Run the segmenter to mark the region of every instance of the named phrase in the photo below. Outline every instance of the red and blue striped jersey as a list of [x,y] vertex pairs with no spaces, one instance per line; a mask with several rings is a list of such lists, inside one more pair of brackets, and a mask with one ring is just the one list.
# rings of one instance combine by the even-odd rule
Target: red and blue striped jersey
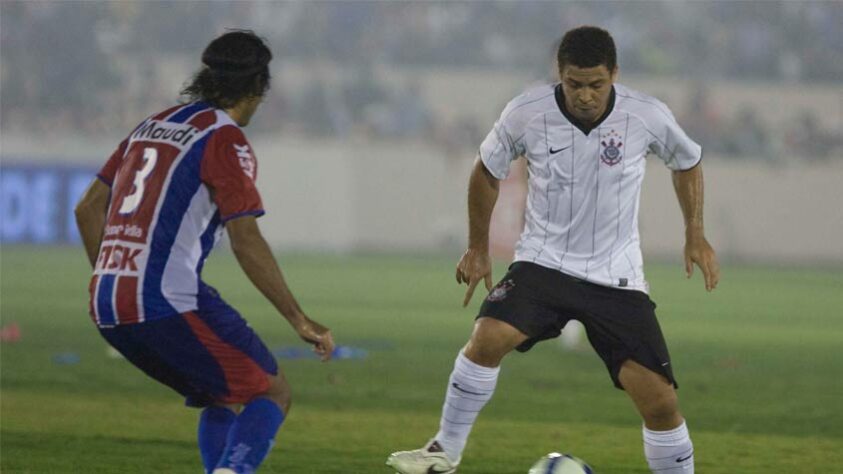
[[223,111],[202,103],[193,103],[174,107],[146,119],[123,141],[98,174],[99,179],[112,188],[101,247],[90,285],[90,313],[100,327],[143,322],[171,316],[197,309],[197,298],[202,267],[211,250],[220,238],[225,221],[244,215],[260,216],[264,213],[260,196],[255,186],[257,165],[253,151],[239,126]]

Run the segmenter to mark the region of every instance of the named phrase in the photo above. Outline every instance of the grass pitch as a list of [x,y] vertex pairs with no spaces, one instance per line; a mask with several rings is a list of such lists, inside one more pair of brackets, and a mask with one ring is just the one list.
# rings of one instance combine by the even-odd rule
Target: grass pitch
[[[646,267],[680,386],[680,400],[694,439],[698,473],[841,473],[843,440],[843,272],[725,267],[719,290],[707,295],[698,276],[687,282],[679,265]],[[293,408],[261,473],[389,473],[383,462],[392,450],[417,448],[436,431],[445,385],[455,354],[468,337],[481,294],[465,311],[460,306],[464,288],[455,285],[451,259],[370,257],[281,256],[281,265],[307,313],[331,327],[339,344],[369,349],[367,358],[320,363],[314,360],[280,360],[294,391]],[[0,346],[0,470],[4,473],[199,473],[202,466],[194,440],[198,411],[182,407],[180,397],[150,380],[124,360],[107,358],[105,345],[86,314],[87,265],[81,249],[2,248],[0,314],[3,324],[19,323],[23,339]],[[625,394],[613,388],[605,369],[590,348],[570,352],[548,340],[524,355],[514,354],[505,360],[497,392],[474,428],[460,472],[468,474],[524,473],[537,458],[550,451],[570,452],[588,461],[599,474],[648,473],[641,449],[640,422]],[[230,255],[212,256],[205,273],[205,279],[248,318],[269,347],[302,346],[284,321],[249,284]],[[493,275],[498,279],[506,268],[501,264]]]

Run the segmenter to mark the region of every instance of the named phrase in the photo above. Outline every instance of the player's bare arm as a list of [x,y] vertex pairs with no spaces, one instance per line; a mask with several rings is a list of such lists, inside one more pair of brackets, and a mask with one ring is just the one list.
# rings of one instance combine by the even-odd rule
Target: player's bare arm
[[111,189],[104,183],[98,179],[94,179],[85,192],[75,208],[75,216],[77,225],[88,257],[92,267],[96,264],[106,219],[106,213]]
[[466,283],[468,286],[462,306],[467,306],[479,281],[484,279],[487,290],[492,289],[491,261],[489,255],[489,229],[492,211],[499,193],[499,181],[488,171],[479,156],[470,177],[468,196],[469,226],[469,246],[459,262],[456,271],[456,279],[459,284]]
[[719,280],[719,266],[715,252],[704,236],[703,213],[704,191],[702,165],[698,165],[688,170],[680,171],[673,171],[672,176],[674,186],[684,218],[685,224],[686,242],[684,250],[685,265],[687,277],[691,277],[693,273],[693,264],[698,265],[703,273],[706,288],[709,292],[716,288]]
[[307,317],[286,284],[280,268],[275,260],[267,243],[263,237],[254,216],[243,216],[227,222],[226,227],[231,243],[232,249],[240,265],[250,280],[289,322],[304,341],[314,345],[315,352],[325,361],[330,359],[334,348],[334,344],[330,330]]

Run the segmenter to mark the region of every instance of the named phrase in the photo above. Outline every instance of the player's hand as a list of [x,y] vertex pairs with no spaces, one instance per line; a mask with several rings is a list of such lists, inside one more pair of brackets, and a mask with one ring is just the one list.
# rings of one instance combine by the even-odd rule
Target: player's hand
[[715,252],[711,246],[703,236],[698,237],[689,237],[686,241],[684,252],[686,275],[689,279],[693,274],[695,264],[702,270],[704,278],[706,290],[711,291],[717,287],[720,273],[719,266]]
[[335,346],[330,330],[320,324],[304,316],[300,321],[294,324],[294,327],[299,336],[306,342],[314,346],[314,352],[319,355],[322,361],[330,360]]
[[488,252],[480,252],[469,248],[464,254],[457,265],[456,272],[456,279],[459,284],[466,283],[468,286],[463,303],[463,307],[467,306],[478,283],[483,280],[488,291],[492,290],[492,270],[491,261]]

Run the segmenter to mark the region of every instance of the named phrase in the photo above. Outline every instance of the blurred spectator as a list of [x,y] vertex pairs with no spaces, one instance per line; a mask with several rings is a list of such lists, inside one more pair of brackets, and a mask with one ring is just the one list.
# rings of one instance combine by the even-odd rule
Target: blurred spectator
[[421,87],[417,82],[413,82],[403,89],[392,92],[392,98],[388,104],[384,104],[380,115],[377,119],[376,128],[379,135],[397,138],[421,137],[429,133],[431,129],[432,121],[431,113],[421,93]]
[[721,116],[716,110],[711,100],[710,91],[704,83],[696,83],[692,89],[689,103],[679,121],[682,126],[691,137],[705,148],[707,152],[721,153],[724,149],[723,142]]
[[[274,46],[280,71],[293,62],[299,64],[299,74],[318,62],[310,78],[297,77],[294,90],[277,81],[278,99],[270,99],[260,130],[340,137],[357,132],[390,138],[442,136],[440,121],[478,129],[470,117],[446,120],[435,116],[421,91],[425,72],[440,69],[498,75],[542,73],[549,63],[546,49],[567,29],[583,23],[603,25],[615,34],[623,74],[695,78],[698,82],[679,121],[707,150],[775,159],[779,150],[769,140],[786,135],[788,150],[803,150],[817,160],[835,153],[840,137],[824,130],[819,117],[802,116],[795,131],[790,123],[767,123],[749,108],[732,117],[714,108],[709,84],[723,79],[789,83],[838,82],[843,75],[843,2],[748,1],[744,2],[473,2],[382,2],[348,1],[247,3],[237,2],[80,2],[3,0],[0,4],[0,113],[2,130],[52,131],[86,135],[133,126],[136,114],[177,98],[172,83],[187,79],[178,64],[193,70],[196,50],[222,28],[257,28]],[[404,89],[381,79],[376,72],[387,69],[420,78]],[[450,132],[441,143],[451,148]]]
[[726,128],[723,139],[724,143],[724,152],[733,156],[760,159],[767,161],[776,161],[778,157],[773,153],[774,149],[770,141],[771,137],[755,109],[749,106],[743,106],[738,112],[731,125]]
[[[0,114],[8,118],[13,111],[17,126],[38,130],[73,127],[94,127],[99,124],[100,114],[109,91],[120,84],[97,36],[96,23],[105,12],[95,3],[43,2],[3,2],[3,13],[0,17],[0,30],[2,34],[2,56],[3,66],[2,97]],[[20,123],[17,118],[33,120],[31,123]]]
[[334,126],[330,113],[331,105],[328,99],[328,88],[320,77],[316,76],[313,80],[308,82],[303,92],[297,95],[297,100],[293,103],[289,119],[300,126],[300,130],[306,134],[320,136],[334,133],[338,135],[344,134],[345,130],[341,130]]
[[788,151],[792,154],[810,161],[823,161],[832,158],[836,152],[839,160],[843,149],[843,136],[822,129],[816,116],[808,111],[803,111],[794,122],[794,126],[790,128],[785,141]]

